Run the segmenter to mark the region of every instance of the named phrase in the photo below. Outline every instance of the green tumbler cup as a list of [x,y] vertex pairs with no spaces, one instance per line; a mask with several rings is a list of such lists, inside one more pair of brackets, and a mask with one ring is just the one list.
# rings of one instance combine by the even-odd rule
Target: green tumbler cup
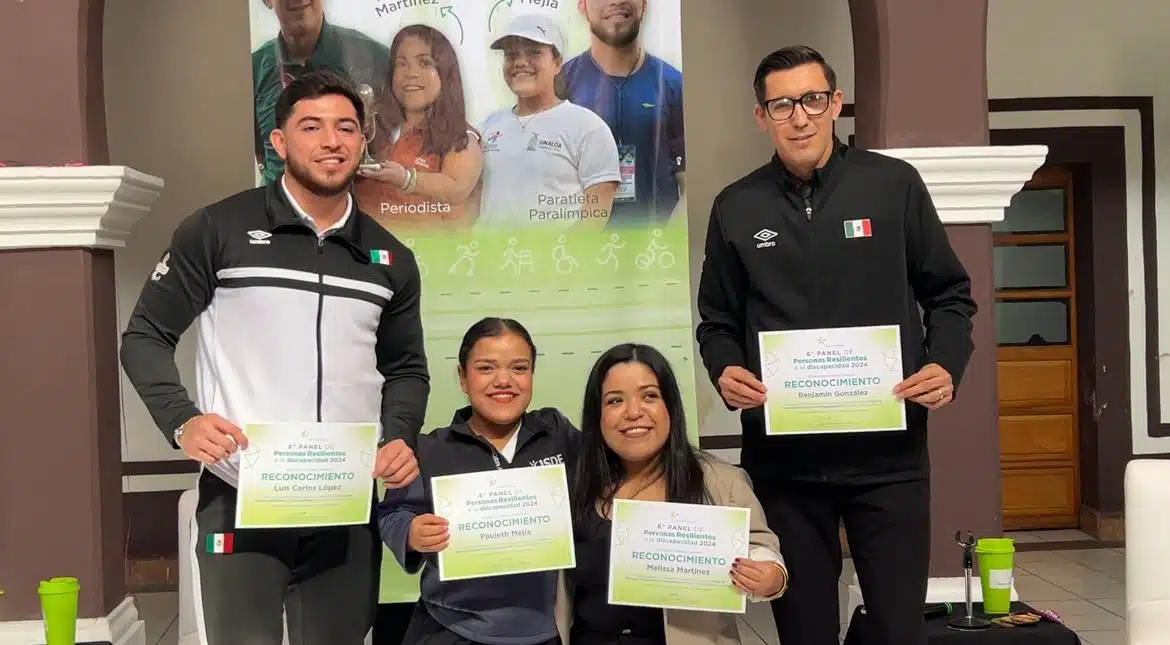
[[1013,580],[1013,569],[1014,541],[1010,538],[984,538],[977,540],[975,551],[978,561],[984,612],[990,615],[1001,615],[1010,613],[1010,597]]
[[40,597],[46,637],[46,645],[76,645],[76,631],[78,608],[79,581],[75,578],[69,577],[59,577],[39,582],[38,593]]

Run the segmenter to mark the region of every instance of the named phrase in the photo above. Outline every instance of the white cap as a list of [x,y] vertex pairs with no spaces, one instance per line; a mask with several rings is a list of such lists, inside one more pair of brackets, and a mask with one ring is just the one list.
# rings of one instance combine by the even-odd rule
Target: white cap
[[562,31],[555,21],[546,15],[538,13],[526,13],[517,16],[510,22],[504,31],[491,45],[491,49],[501,49],[503,41],[510,37],[517,37],[554,47],[559,55],[564,56],[565,39]]

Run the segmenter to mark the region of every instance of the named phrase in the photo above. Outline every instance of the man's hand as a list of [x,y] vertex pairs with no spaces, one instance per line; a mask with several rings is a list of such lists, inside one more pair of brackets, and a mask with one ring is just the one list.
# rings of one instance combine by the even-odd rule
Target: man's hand
[[446,520],[433,514],[428,513],[415,517],[411,523],[408,535],[408,546],[411,550],[421,553],[442,551],[448,545],[449,539],[448,524]]
[[786,570],[776,561],[757,561],[745,559],[737,559],[733,565],[731,572],[731,577],[735,587],[758,598],[767,598],[774,595],[784,588],[787,580]]
[[941,408],[953,400],[954,388],[951,376],[946,370],[936,363],[929,363],[917,372],[901,382],[894,389],[894,395],[901,400],[907,399],[923,406],[930,410]]
[[765,386],[753,374],[743,367],[733,365],[725,368],[718,381],[719,390],[721,395],[728,404],[738,409],[748,409],[757,407],[764,404],[767,399]]
[[402,439],[396,439],[379,448],[375,459],[374,476],[381,479],[388,488],[401,488],[409,485],[419,474],[419,467],[415,456],[413,452]]
[[246,436],[236,425],[216,414],[205,414],[193,418],[184,425],[180,438],[180,449],[190,458],[210,466],[228,457],[238,449],[247,448],[248,442]]

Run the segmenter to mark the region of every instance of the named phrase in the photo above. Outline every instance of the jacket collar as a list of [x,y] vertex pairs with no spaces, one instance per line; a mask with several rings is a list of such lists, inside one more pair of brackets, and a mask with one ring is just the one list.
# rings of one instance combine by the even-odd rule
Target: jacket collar
[[805,180],[795,175],[785,167],[778,154],[774,153],[771,162],[773,168],[786,189],[798,193],[803,185],[808,184],[815,190],[823,187],[830,177],[841,164],[842,159],[847,156],[850,147],[834,135],[833,140],[833,149],[828,160],[824,166],[815,169],[809,179]]
[[[269,231],[273,233],[295,229],[300,229],[315,233],[311,227],[298,215],[278,180],[270,183],[265,188],[266,215],[269,223]],[[351,189],[352,211],[344,225],[327,235],[325,239],[340,242],[350,250],[360,262],[369,263],[370,259],[362,244],[361,215]]]
[[[480,438],[470,429],[469,422],[472,415],[472,406],[465,406],[454,413],[450,427],[451,433],[465,439],[469,439],[479,442]],[[517,431],[517,448],[529,438],[540,434],[548,434],[548,429],[534,417],[527,412],[521,417],[519,429]]]
[[[326,20],[324,20],[313,52],[306,61],[305,68],[312,69],[338,64],[342,59],[342,47],[340,33]],[[276,38],[278,58],[281,64],[285,64],[289,62],[287,47],[281,32]]]

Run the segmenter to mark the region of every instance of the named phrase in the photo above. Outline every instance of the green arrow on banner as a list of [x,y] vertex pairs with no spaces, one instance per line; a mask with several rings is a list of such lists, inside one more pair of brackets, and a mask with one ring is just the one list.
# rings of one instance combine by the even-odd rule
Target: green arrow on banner
[[[464,29],[461,20],[455,12],[453,7],[449,5],[440,8],[440,17],[444,18],[449,16],[454,18],[458,23],[460,35],[459,44],[462,45],[464,40]],[[506,0],[510,3],[512,0]]]
[[512,8],[513,0],[497,0],[489,12],[487,24],[489,33],[491,33],[493,29],[492,24],[492,20],[495,12],[498,7],[502,4],[506,4],[508,8]]

